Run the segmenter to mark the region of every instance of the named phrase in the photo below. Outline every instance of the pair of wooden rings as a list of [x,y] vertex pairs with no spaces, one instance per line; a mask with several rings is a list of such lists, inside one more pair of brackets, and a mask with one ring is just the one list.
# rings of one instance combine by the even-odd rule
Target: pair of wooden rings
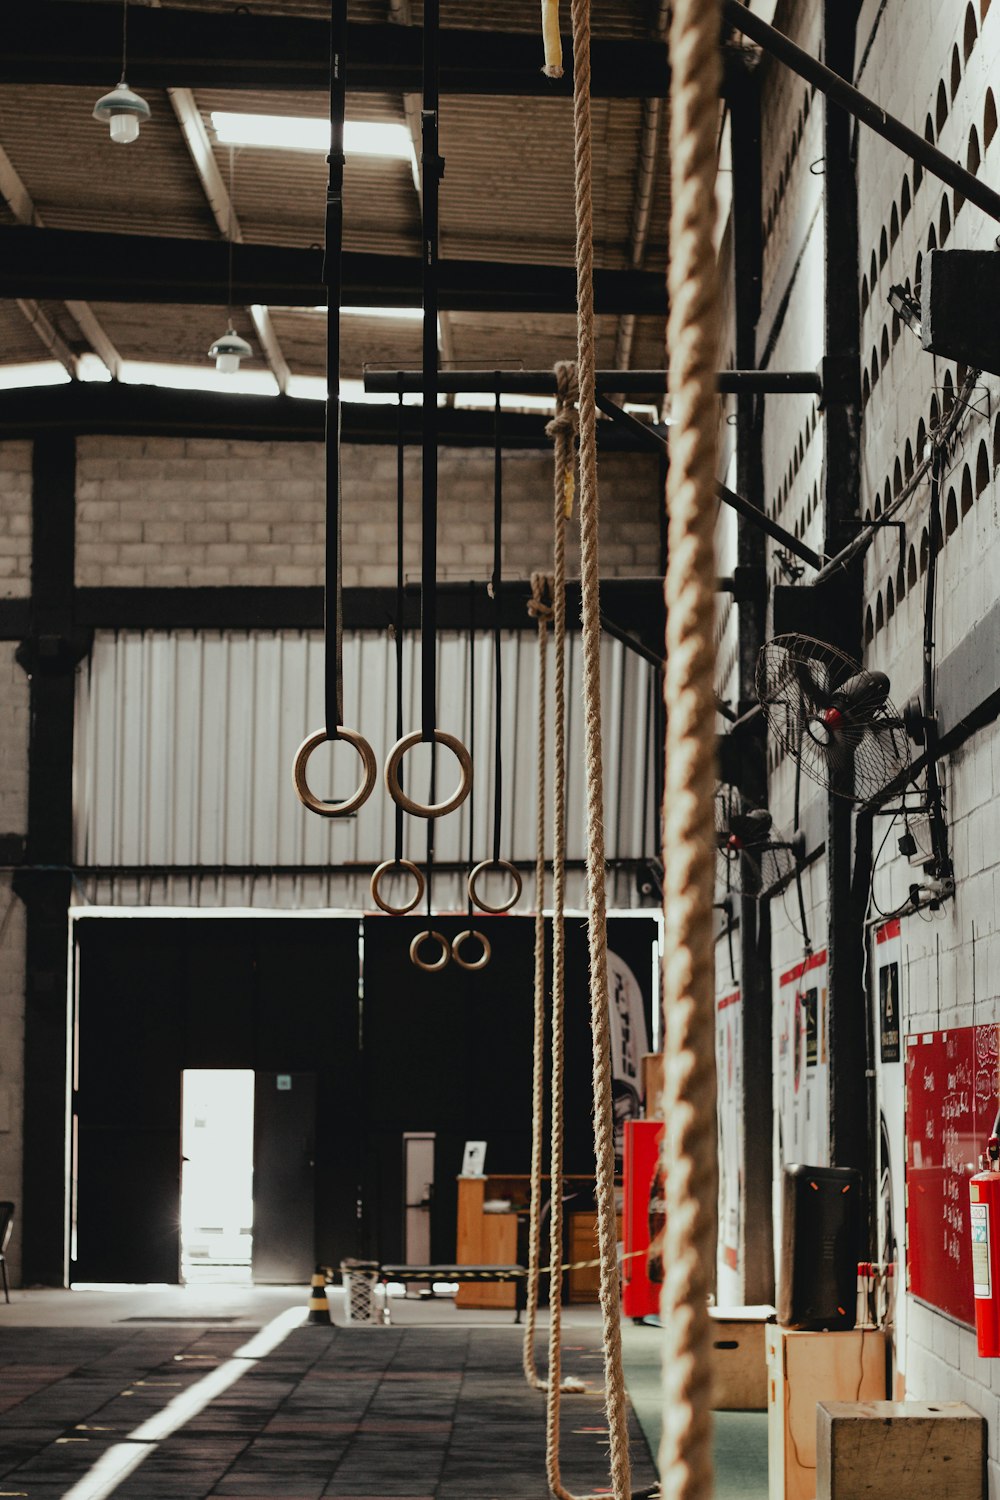
[[[484,934],[474,929],[467,929],[457,935],[452,943],[436,930],[426,930],[415,935],[410,945],[410,958],[412,963],[425,972],[434,973],[442,971],[452,958],[463,969],[474,972],[484,969],[491,960],[491,945]],[[483,951],[477,960],[471,961],[462,956],[461,949],[470,938],[478,940]],[[421,957],[420,950],[427,939],[437,942],[440,948],[440,954],[434,961],[430,962]]]
[[[298,798],[310,810],[322,817],[346,817],[358,810],[370,796],[377,779],[377,763],[372,748],[360,733],[339,725],[335,737],[322,730],[307,737],[298,748],[293,765],[293,781]],[[468,797],[473,785],[473,766],[468,750],[458,738],[442,730],[434,730],[434,741],[453,751],[460,764],[459,786],[450,798],[435,804],[420,804],[404,793],[398,779],[403,756],[424,738],[418,730],[397,740],[387,759],[384,775],[387,788],[395,803],[411,815],[429,819],[444,816],[458,808]],[[306,771],[308,760],[317,747],[332,739],[344,739],[358,751],[363,765],[363,777],[355,793],[340,803],[317,798],[308,786]]]

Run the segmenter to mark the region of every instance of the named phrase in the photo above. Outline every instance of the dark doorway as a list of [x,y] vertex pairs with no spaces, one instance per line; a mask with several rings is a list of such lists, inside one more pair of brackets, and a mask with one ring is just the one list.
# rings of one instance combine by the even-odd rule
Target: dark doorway
[[307,1281],[315,1266],[314,1236],[316,1129],[316,1076],[311,1073],[261,1073],[256,1076],[253,1157],[254,1204],[252,1272],[254,1281],[286,1284]]

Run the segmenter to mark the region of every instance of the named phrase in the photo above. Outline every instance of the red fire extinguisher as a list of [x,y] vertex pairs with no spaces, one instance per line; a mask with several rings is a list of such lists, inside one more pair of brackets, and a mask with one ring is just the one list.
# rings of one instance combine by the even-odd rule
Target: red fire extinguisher
[[1000,1357],[1000,1137],[1000,1115],[989,1140],[986,1153],[980,1157],[980,1171],[970,1178],[970,1219],[974,1298],[978,1352],[981,1357]]

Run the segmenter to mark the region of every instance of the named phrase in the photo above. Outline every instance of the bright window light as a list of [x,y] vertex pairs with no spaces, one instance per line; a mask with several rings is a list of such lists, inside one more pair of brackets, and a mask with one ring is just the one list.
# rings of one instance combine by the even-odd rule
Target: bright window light
[[[555,398],[536,394],[501,393],[500,401],[501,410],[553,413],[555,408]],[[487,393],[456,393],[455,398],[455,408],[482,409],[494,409],[494,395]]]
[[109,382],[112,378],[111,372],[100,357],[96,353],[86,352],[78,357],[76,371],[78,380],[86,382]]
[[69,383],[71,377],[59,361],[37,361],[20,364],[0,365],[0,389],[12,389]]
[[[211,121],[220,144],[244,145],[264,148],[328,152],[330,148],[330,125],[327,119],[320,118],[211,111]],[[408,128],[403,124],[369,121],[346,121],[344,132],[345,154],[379,156],[411,161],[413,154],[413,144]]]
[[[403,307],[343,306],[341,310],[342,315],[351,317],[414,321],[421,322],[423,318],[422,308]],[[317,307],[315,311],[326,312],[326,307]]]
[[278,395],[278,385],[270,371],[241,370],[232,374],[224,374],[211,367],[165,364],[155,362],[124,360],[119,378],[123,383],[180,389],[269,396]]
[[[363,379],[343,379],[341,383],[341,400],[346,403],[383,404],[396,404],[397,396],[393,393],[369,393],[365,391]],[[319,376],[291,375],[286,388],[286,394],[294,398],[325,401],[327,393],[326,379]],[[406,393],[404,397],[404,405],[419,405],[421,401],[420,393]],[[442,395],[439,399],[439,406],[445,402]]]

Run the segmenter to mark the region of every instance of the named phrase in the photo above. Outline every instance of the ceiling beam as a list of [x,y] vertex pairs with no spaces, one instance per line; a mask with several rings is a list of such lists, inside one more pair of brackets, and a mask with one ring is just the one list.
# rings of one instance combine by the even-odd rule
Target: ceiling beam
[[[315,400],[165,389],[128,384],[76,382],[59,386],[5,391],[0,406],[0,439],[35,437],[54,430],[93,434],[222,438],[233,440],[323,442],[325,430],[325,402]],[[345,443],[393,445],[397,440],[397,408],[395,404],[341,403],[342,437]],[[442,409],[438,415],[441,447],[493,447],[494,412],[489,410]],[[547,413],[502,412],[501,433],[504,448],[551,450],[551,440],[545,435]],[[646,452],[645,444],[610,421],[597,424],[601,451]],[[418,446],[422,439],[420,406],[405,406],[404,410],[404,442]]]
[[[128,29],[129,79],[139,91],[160,87],[329,91],[329,27],[326,21],[298,16],[254,15],[237,10],[205,12],[131,5]],[[121,50],[121,5],[117,3],[79,3],[75,0],[35,0],[4,15],[4,44],[0,52],[0,83],[53,84],[108,88]],[[440,34],[441,94],[506,95],[572,98],[572,48],[569,36],[563,39],[565,75],[557,81],[543,77],[540,35],[445,29]],[[347,84],[352,93],[420,91],[422,28],[384,23],[348,25]],[[665,95],[669,78],[665,45],[645,39],[604,38],[593,53],[591,91],[595,98],[628,98]]]
[[[0,226],[0,297],[72,298],[111,302],[227,305],[227,254],[219,243],[207,240]],[[572,266],[469,260],[443,259],[440,264],[440,307],[450,311],[576,313],[576,272]],[[326,303],[321,250],[245,243],[233,246],[233,300],[243,305],[310,306]],[[420,306],[420,258],[348,251],[343,254],[343,300],[351,305]],[[598,314],[630,312],[666,317],[665,278],[658,272],[599,269],[595,270],[595,303]]]

